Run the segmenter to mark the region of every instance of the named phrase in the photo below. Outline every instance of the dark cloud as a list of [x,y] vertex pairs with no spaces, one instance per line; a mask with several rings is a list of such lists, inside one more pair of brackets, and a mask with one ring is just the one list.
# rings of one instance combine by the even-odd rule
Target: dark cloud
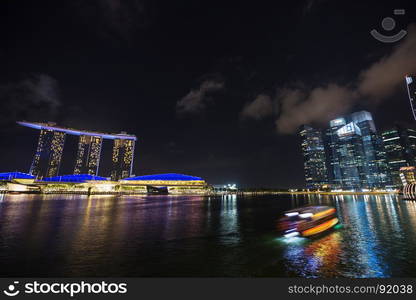
[[45,74],[36,74],[17,82],[7,83],[0,85],[0,108],[1,124],[8,124],[18,120],[45,121],[54,118],[61,103],[59,99],[58,85],[56,80]]
[[393,93],[398,86],[403,83],[405,75],[408,75],[416,73],[416,25],[411,25],[408,29],[408,34],[404,41],[395,48],[391,55],[384,57],[380,60],[372,65],[361,73],[359,77],[359,83],[358,90],[362,95],[370,97],[374,101],[378,102],[382,100]]
[[330,84],[323,87],[318,87],[311,90],[303,97],[302,91],[296,90],[286,90],[280,93],[279,98],[282,108],[282,112],[280,116],[276,121],[276,125],[278,132],[286,134],[292,133],[296,131],[300,125],[304,124],[319,123],[325,123],[332,119],[349,110],[352,106],[357,96],[353,90],[336,84]]
[[192,89],[189,93],[176,103],[177,113],[181,114],[186,113],[190,113],[190,114],[202,112],[206,107],[207,103],[212,99],[209,97],[210,93],[224,89],[224,82],[216,80],[204,80],[197,89]]
[[253,102],[249,103],[246,104],[241,113],[241,117],[244,118],[250,118],[258,120],[268,116],[272,115],[274,111],[274,105],[273,101],[270,96],[263,94],[259,94]]
[[[300,87],[283,89],[279,90],[276,97],[279,102],[281,108],[276,121],[276,125],[278,133],[288,134],[296,132],[300,125],[313,123],[324,124],[333,118],[348,112],[358,103],[363,104],[378,104],[392,94],[400,84],[404,84],[404,75],[409,74],[416,73],[416,29],[415,25],[410,25],[408,29],[408,36],[394,49],[391,54],[380,59],[369,67],[360,72],[358,77],[355,81],[348,85],[342,85],[335,83],[330,83],[324,86],[308,88]],[[245,115],[257,119],[259,119],[268,114],[249,114],[245,113]],[[256,107],[256,100],[244,107],[243,112],[247,111],[247,107]]]

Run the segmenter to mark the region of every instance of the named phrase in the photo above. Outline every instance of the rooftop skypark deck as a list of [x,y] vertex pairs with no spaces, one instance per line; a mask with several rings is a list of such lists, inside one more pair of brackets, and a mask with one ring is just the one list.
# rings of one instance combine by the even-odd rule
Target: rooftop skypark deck
[[23,126],[32,128],[40,130],[44,129],[45,130],[50,130],[67,133],[68,134],[80,136],[80,135],[97,136],[101,137],[104,139],[119,139],[132,140],[136,141],[137,139],[136,135],[131,135],[124,133],[107,133],[75,129],[58,126],[52,123],[41,123],[33,122],[19,121],[18,124]]

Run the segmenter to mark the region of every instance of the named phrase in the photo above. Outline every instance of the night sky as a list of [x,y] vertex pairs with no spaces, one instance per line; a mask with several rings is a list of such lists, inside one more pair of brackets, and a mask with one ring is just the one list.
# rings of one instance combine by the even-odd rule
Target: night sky
[[[367,109],[373,114],[378,130],[385,129],[397,122],[413,124],[404,82],[404,74],[416,74],[416,1],[259,1],[172,1],[112,0],[34,1],[2,0],[0,4],[0,103],[1,141],[0,171],[28,171],[37,144],[38,130],[16,126],[16,120],[39,121],[55,121],[58,125],[108,132],[125,131],[138,137],[133,171],[137,175],[157,173],[182,173],[202,177],[212,184],[235,183],[243,187],[270,187],[283,188],[304,186],[303,162],[297,128],[304,123],[324,128],[330,119],[360,109]],[[77,139],[68,136],[60,174],[72,173]],[[401,28],[408,31],[407,37],[396,43],[386,44],[375,40],[369,33],[372,28],[384,34],[396,34]],[[109,176],[111,142],[107,141],[104,146],[99,175]],[[380,27],[383,17],[393,17],[397,27],[389,32]],[[395,8],[403,8],[407,13],[403,16],[392,15]]]

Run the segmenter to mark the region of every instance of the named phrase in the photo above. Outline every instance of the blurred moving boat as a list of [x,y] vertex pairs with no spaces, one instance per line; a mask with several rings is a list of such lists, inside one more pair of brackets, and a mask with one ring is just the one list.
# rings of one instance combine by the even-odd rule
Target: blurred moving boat
[[336,210],[334,207],[326,206],[310,206],[306,207],[303,207],[285,212],[284,217],[280,218],[278,224],[278,230],[286,237],[302,236],[306,237],[318,234],[330,229],[336,225],[339,221],[336,215]]

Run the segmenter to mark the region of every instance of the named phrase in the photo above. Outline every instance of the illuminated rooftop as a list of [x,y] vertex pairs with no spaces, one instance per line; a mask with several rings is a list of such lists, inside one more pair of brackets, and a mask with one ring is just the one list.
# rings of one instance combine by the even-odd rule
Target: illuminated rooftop
[[107,178],[98,176],[95,176],[87,174],[80,174],[78,175],[67,175],[51,177],[43,178],[42,181],[51,182],[79,182],[92,181],[107,180]]
[[0,180],[4,180],[21,179],[34,179],[35,177],[29,174],[24,173],[20,172],[8,172],[4,173],[0,173]]
[[114,134],[116,133],[107,133],[91,131],[81,130],[76,129],[57,126],[53,123],[43,123],[31,122],[21,121],[16,123],[20,125],[40,130],[44,129],[46,130],[50,130],[62,132],[73,135],[78,135],[99,136],[105,139],[118,139],[137,140],[137,137],[135,135],[131,135],[124,133]]
[[203,180],[202,178],[198,177],[181,174],[169,173],[165,174],[146,175],[133,177],[122,179],[125,180],[130,180],[141,181],[139,180],[148,181],[156,180],[161,181],[199,181]]

